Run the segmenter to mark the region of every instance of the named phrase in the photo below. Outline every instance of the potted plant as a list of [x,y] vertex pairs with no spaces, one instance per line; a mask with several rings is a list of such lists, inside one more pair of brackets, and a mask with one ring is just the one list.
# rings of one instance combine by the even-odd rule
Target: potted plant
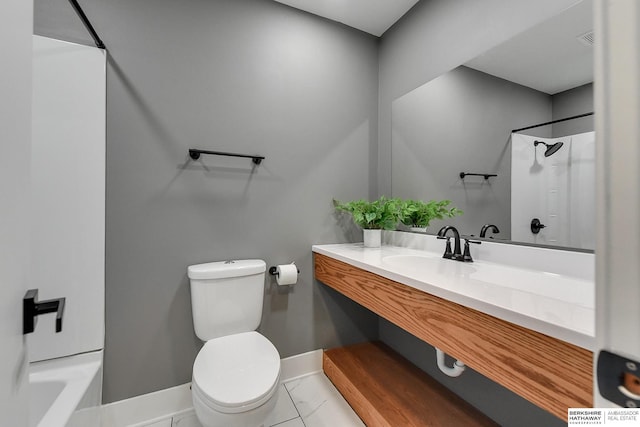
[[442,201],[431,200],[427,202],[419,200],[406,200],[402,209],[404,214],[400,220],[403,224],[411,228],[412,231],[426,231],[426,227],[430,225],[431,220],[436,219],[452,218],[463,213],[460,209],[453,207],[449,207],[451,200],[440,200]]
[[337,210],[347,212],[351,214],[354,222],[363,229],[364,247],[380,247],[381,243],[381,230],[394,230],[401,219],[402,215],[402,202],[397,199],[388,199],[383,196],[375,201],[360,200],[356,200],[348,202],[341,202],[334,199],[334,205]]

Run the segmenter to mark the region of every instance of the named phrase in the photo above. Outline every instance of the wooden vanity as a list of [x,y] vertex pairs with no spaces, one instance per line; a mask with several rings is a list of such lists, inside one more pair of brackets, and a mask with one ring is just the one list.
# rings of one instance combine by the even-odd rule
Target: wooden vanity
[[448,300],[319,253],[314,253],[315,277],[320,281],[419,338],[461,361],[473,369],[563,420],[567,421],[567,409],[574,407],[592,407],[592,352],[584,348]]
[[498,424],[384,344],[380,342],[368,342],[324,351],[323,359],[323,369],[326,375],[343,395],[354,410],[368,427],[498,427]]

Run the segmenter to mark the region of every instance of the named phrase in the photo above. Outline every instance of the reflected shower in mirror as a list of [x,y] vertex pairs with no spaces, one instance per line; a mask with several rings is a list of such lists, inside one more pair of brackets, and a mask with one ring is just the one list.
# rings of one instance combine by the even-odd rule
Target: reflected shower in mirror
[[[392,106],[392,197],[431,200],[447,199],[464,212],[462,216],[432,223],[427,232],[434,235],[442,225],[452,224],[465,234],[478,236],[485,225],[493,224],[501,231],[490,235],[493,241],[516,242],[593,250],[593,231],[586,223],[576,224],[574,219],[592,217],[595,177],[591,176],[594,160],[593,116],[583,114],[593,112],[593,65],[592,1],[586,0],[395,100]],[[532,137],[520,151],[512,141],[513,129],[521,129],[513,139]],[[545,227],[534,235],[531,230],[531,221],[536,217]],[[525,156],[524,164],[515,164],[514,155]],[[574,233],[590,233],[589,236],[570,237]],[[556,121],[577,115],[582,116],[573,120]],[[481,174],[461,177],[460,172]],[[498,176],[485,179],[485,173]],[[558,121],[544,126],[531,126]]]
[[[541,138],[516,133],[512,134],[511,201],[511,240],[522,242],[587,249],[595,249],[595,132],[587,132],[556,138]],[[538,219],[540,225],[532,227],[533,219]],[[536,231],[542,225],[541,229]]]

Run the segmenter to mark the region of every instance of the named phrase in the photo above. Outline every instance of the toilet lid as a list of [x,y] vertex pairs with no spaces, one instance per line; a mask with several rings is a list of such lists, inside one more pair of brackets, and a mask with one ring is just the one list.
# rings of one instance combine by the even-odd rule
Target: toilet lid
[[280,369],[280,357],[278,352],[271,342],[259,333],[253,331],[217,338],[207,341],[196,357],[193,369],[193,378],[194,388],[212,406],[225,412],[234,412],[234,408],[244,407],[246,411],[251,407],[259,406],[271,397],[279,379]]

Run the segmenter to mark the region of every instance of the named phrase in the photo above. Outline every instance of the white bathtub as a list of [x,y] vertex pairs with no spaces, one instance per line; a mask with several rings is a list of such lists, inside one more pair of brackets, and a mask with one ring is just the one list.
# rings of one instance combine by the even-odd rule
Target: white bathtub
[[32,363],[29,368],[30,397],[29,420],[29,427],[64,427],[68,425],[73,414],[81,408],[99,407],[101,398],[103,351],[97,351],[89,353]]

